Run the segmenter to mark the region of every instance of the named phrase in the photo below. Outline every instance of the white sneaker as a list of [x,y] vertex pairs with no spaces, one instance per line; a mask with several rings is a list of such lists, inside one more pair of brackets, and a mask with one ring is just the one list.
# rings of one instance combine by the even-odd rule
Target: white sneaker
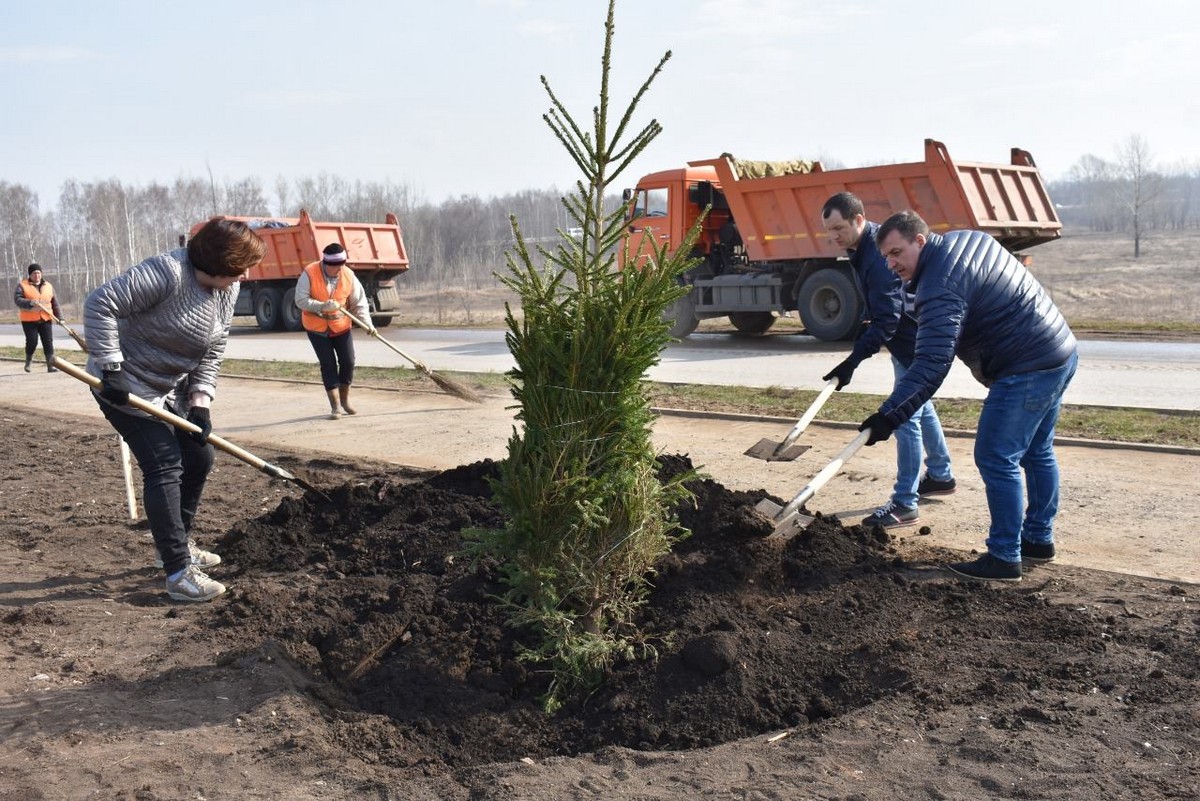
[[224,585],[208,577],[200,568],[193,564],[188,566],[176,580],[166,579],[166,592],[171,599],[182,601],[207,601],[224,593],[227,589]]
[[[204,550],[198,547],[192,539],[188,539],[188,546],[191,559],[190,564],[195,565],[203,569],[208,569],[220,564],[222,560],[220,556],[215,553]],[[154,564],[155,568],[162,569],[164,564],[160,554],[156,553],[156,558]]]

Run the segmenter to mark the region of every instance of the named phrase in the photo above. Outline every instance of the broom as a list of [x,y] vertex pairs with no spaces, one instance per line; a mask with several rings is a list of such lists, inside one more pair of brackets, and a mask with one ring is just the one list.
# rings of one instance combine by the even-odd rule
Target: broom
[[482,399],[479,395],[467,387],[433,371],[423,363],[407,354],[380,335],[376,329],[357,317],[344,307],[338,309],[344,314],[355,324],[367,331],[371,335],[410,363],[419,371],[425,375],[447,393],[473,403],[481,403]]

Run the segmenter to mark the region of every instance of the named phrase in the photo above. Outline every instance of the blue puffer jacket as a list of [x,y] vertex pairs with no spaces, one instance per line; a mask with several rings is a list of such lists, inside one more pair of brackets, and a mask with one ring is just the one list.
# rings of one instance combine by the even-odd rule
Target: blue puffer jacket
[[880,252],[875,240],[879,224],[868,222],[859,241],[857,248],[848,252],[850,263],[865,301],[867,326],[855,341],[850,356],[855,365],[872,356],[885,346],[906,366],[911,362],[914,350],[916,326],[914,318],[905,313],[905,296],[902,279],[888,268],[886,260]]
[[973,375],[986,386],[1003,377],[1058,367],[1067,361],[1077,348],[1073,333],[1046,291],[1021,263],[992,237],[979,231],[953,231],[943,235],[931,234],[921,251],[915,276],[907,288],[915,293],[915,311],[918,324],[914,362],[879,410],[897,425],[908,419],[940,387],[956,355],[971,369]]

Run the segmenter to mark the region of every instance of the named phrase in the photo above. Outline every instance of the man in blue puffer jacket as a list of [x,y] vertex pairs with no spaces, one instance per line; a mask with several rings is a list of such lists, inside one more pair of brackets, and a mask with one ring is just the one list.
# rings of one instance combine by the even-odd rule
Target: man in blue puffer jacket
[[[837,379],[836,390],[840,391],[849,384],[858,365],[885,347],[891,352],[895,380],[899,380],[911,364],[915,347],[916,321],[911,315],[911,297],[904,292],[902,280],[890,270],[874,239],[879,224],[867,221],[863,202],[851,192],[840,192],[831,196],[822,207],[822,224],[831,243],[846,250],[852,270],[865,300],[866,321],[853,346],[850,355],[822,378],[826,381]],[[928,401],[896,429],[897,474],[890,499],[861,522],[865,526],[879,526],[887,529],[918,524],[919,520],[918,498],[954,493],[956,485],[947,444],[933,402]],[[920,476],[923,460],[927,468],[926,476]]]
[[[1019,261],[992,237],[979,231],[951,231],[944,235],[933,234],[918,215],[908,210],[890,216],[877,231],[876,240],[890,267],[914,294],[918,328],[913,362],[882,406],[859,427],[870,432],[868,446],[886,439],[937,391],[957,355],[989,390],[978,424],[974,458],[985,485],[991,520],[985,554],[973,561],[948,565],[950,571],[974,579],[1016,581],[1021,579],[1022,562],[1046,562],[1054,559],[1053,524],[1059,505],[1059,472],[1053,449],[1054,432],[1062,397],[1077,367],[1077,345],[1073,333],[1046,291]],[[1029,500],[1024,499],[1022,469]]]

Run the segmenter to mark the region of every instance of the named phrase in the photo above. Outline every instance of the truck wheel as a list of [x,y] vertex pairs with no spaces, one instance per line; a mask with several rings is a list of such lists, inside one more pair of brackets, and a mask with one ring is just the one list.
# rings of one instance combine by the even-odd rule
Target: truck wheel
[[671,324],[668,331],[671,337],[682,340],[695,331],[699,322],[696,312],[693,296],[689,293],[675,301],[664,309],[663,319]]
[[387,314],[389,315],[371,314],[371,323],[377,328],[381,328],[390,326],[393,320],[394,315]]
[[735,312],[728,315],[730,322],[739,333],[749,335],[761,335],[773,326],[777,318],[771,312]]
[[282,323],[284,330],[293,332],[303,330],[303,325],[301,319],[301,311],[295,304],[295,290],[294,287],[284,292],[282,300],[281,317]]
[[282,320],[281,315],[282,299],[283,293],[278,288],[266,288],[256,292],[254,296],[254,311],[257,323],[262,331],[273,331],[280,327]]
[[851,338],[857,331],[863,318],[862,303],[853,280],[842,271],[831,269],[822,269],[809,276],[800,287],[797,300],[797,309],[808,334],[822,340],[833,341]]

